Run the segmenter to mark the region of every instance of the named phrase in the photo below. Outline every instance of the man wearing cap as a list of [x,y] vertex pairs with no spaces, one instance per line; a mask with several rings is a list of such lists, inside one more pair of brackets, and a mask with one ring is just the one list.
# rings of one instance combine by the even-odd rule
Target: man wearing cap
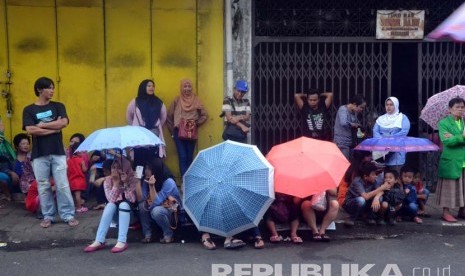
[[226,97],[223,102],[222,110],[225,118],[226,126],[225,131],[223,134],[223,140],[231,140],[243,143],[247,143],[247,134],[250,130],[250,125],[248,122],[250,119],[250,115],[251,111],[250,107],[250,103],[248,99],[244,99],[244,95],[248,92],[248,83],[244,80],[238,80],[235,84],[233,95],[233,97]]

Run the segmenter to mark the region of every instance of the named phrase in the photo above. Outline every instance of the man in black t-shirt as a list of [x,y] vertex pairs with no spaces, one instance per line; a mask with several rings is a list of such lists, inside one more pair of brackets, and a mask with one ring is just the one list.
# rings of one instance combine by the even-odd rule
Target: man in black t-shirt
[[[302,135],[310,138],[329,141],[331,140],[331,133],[327,118],[330,106],[331,106],[333,98],[332,92],[327,92],[319,94],[317,90],[311,90],[308,94],[296,93],[294,97],[295,102],[301,113],[301,125]],[[325,97],[324,102],[320,101],[320,97]]]
[[27,131],[32,137],[32,161],[33,169],[37,182],[42,213],[44,218],[40,225],[45,228],[49,228],[54,221],[56,214],[56,209],[50,182],[50,172],[52,173],[56,187],[56,193],[58,212],[62,220],[66,222],[73,227],[80,223],[74,218],[75,212],[75,208],[67,177],[67,168],[66,157],[62,140],[62,134],[61,130],[68,125],[68,119],[65,107],[62,103],[51,101],[54,93],[54,84],[52,80],[45,77],[41,77],[35,82],[34,89],[35,93],[38,97],[36,102],[24,108],[23,113],[23,129]]

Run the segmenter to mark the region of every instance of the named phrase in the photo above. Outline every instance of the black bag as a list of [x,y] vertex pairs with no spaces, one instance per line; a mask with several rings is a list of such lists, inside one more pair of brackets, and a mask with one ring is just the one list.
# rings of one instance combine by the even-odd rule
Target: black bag
[[[238,142],[243,142],[247,137],[247,133],[243,132],[241,128],[236,125],[227,122],[222,135],[223,140],[230,140]],[[236,111],[235,106],[232,100],[230,98],[230,104],[233,110]],[[249,124],[244,121],[240,121],[244,126],[250,127],[250,124]],[[224,114],[223,113],[220,117],[224,116]]]
[[[247,137],[247,133],[243,132],[241,128],[236,125],[229,123],[228,122],[223,132],[222,138],[225,140],[229,140],[241,142],[245,140]],[[243,122],[242,122],[243,124],[245,123]]]

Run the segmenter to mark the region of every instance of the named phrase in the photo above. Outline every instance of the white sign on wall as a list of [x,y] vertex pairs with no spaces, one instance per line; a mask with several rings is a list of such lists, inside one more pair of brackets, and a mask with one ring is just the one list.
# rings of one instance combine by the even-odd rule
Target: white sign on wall
[[425,10],[377,10],[376,31],[376,39],[423,39],[424,35],[424,20]]

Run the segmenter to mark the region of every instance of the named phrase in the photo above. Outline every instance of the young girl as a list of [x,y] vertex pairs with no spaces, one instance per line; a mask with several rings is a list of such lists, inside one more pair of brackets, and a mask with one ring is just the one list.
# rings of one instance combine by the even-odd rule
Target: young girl
[[381,204],[381,208],[382,212],[386,215],[389,225],[395,225],[396,221],[395,220],[395,215],[400,209],[405,196],[404,192],[402,188],[402,184],[399,181],[399,175],[397,171],[393,170],[387,170],[384,174],[384,181],[391,189],[383,191],[383,200]]
[[[89,211],[87,207],[83,206],[83,202],[81,198],[81,192],[86,190],[87,186],[85,173],[87,172],[87,167],[86,163],[79,153],[74,153],[67,161],[68,168],[67,172],[70,188],[73,194],[75,202],[76,212],[81,213]],[[71,151],[74,152],[78,147],[80,143],[75,143],[70,146]]]

